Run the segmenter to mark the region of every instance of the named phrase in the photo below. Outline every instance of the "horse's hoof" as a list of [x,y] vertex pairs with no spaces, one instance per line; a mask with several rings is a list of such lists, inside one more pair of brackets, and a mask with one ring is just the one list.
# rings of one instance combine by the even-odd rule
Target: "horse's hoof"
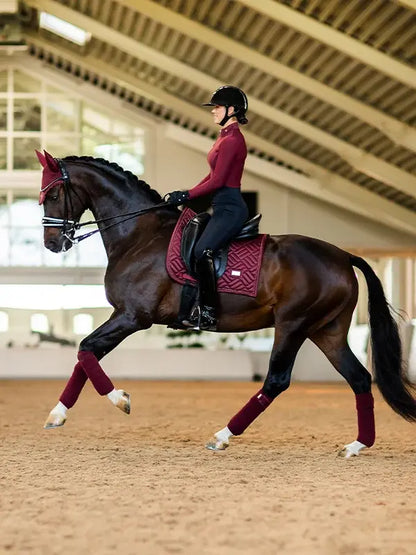
[[49,429],[56,428],[62,426],[63,426],[66,421],[66,416],[65,416],[58,412],[51,411],[44,425],[44,429]]
[[230,446],[228,441],[220,440],[215,437],[211,440],[205,445],[206,449],[213,451],[223,451]]
[[116,404],[116,408],[117,407],[125,413],[130,414],[131,409],[130,396],[128,393],[123,390],[118,390],[121,394],[120,398]]
[[358,456],[362,450],[366,449],[368,447],[365,445],[357,440],[347,445],[345,445],[343,449],[339,451],[338,456],[342,457],[347,459],[356,456]]

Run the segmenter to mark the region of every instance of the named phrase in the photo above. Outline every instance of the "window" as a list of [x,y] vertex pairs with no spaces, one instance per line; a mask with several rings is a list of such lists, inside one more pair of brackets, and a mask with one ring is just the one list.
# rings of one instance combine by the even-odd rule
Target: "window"
[[73,332],[78,335],[86,335],[90,334],[93,330],[93,317],[89,314],[81,313],[74,316],[73,321]]
[[30,74],[16,69],[0,70],[0,170],[39,170],[39,165],[33,149],[46,149],[56,156],[61,157],[73,154],[104,157],[119,164],[139,176],[144,174],[144,130],[140,128],[109,116],[88,104],[58,88],[54,87]]
[[[16,195],[14,190],[4,191],[5,184],[11,179],[8,172],[3,179],[2,173],[18,170],[28,188],[33,186],[34,178],[40,184],[40,175],[26,173],[41,170],[34,149],[45,149],[59,157],[76,154],[105,158],[116,163],[139,176],[143,175],[145,168],[145,131],[141,128],[103,113],[99,109],[40,79],[37,75],[13,68],[0,71],[0,179],[3,189],[0,193],[0,266],[97,267],[106,267],[107,257],[99,235],[94,235],[82,244],[63,253],[52,253],[43,247],[43,230],[40,223],[44,211],[38,204],[37,193],[31,198]],[[94,219],[89,212],[84,219]]]
[[50,332],[49,331],[49,324],[47,316],[45,314],[37,313],[38,314],[33,314],[31,317],[31,331],[46,333]]

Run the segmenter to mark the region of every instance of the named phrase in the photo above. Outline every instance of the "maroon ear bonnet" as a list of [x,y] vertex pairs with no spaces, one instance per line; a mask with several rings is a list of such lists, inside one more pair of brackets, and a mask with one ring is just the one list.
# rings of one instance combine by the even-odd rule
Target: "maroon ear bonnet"
[[39,161],[43,168],[41,188],[40,189],[39,202],[40,206],[44,202],[46,195],[50,189],[60,184],[62,176],[59,166],[55,158],[46,151],[44,149],[44,154],[36,150],[35,151]]

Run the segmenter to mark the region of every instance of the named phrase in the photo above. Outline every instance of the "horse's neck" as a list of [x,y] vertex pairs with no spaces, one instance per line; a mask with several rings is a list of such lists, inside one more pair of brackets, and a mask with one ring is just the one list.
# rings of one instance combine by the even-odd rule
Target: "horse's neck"
[[115,250],[117,246],[137,236],[137,241],[140,241],[141,234],[137,232],[140,225],[138,221],[139,216],[133,218],[123,217],[123,215],[148,208],[157,204],[148,198],[145,193],[138,191],[133,191],[133,188],[127,187],[121,192],[113,187],[107,187],[103,186],[98,195],[95,190],[94,193],[89,195],[90,201],[90,208],[96,220],[111,218],[106,221],[99,223],[102,239],[108,255]]

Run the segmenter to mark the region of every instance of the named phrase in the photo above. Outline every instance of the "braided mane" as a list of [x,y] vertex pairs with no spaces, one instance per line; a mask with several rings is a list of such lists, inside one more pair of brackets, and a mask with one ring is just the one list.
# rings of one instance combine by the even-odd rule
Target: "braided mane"
[[131,183],[135,184],[150,196],[150,199],[158,203],[162,201],[161,195],[155,190],[150,187],[145,181],[141,180],[129,170],[125,170],[115,162],[110,162],[107,160],[100,158],[96,158],[89,156],[66,156],[62,161],[73,162],[87,162],[96,166],[110,170],[118,176],[122,175]]

